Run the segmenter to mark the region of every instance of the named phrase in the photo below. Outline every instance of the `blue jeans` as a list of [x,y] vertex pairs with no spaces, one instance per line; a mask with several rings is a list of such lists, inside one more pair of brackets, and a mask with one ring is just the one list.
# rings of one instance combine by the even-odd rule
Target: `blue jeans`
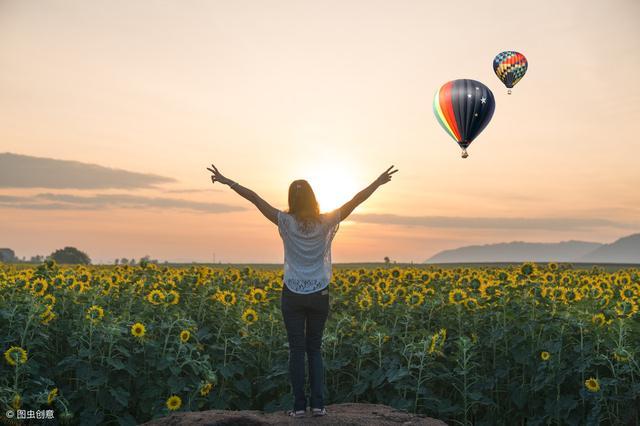
[[289,343],[289,373],[294,396],[294,410],[306,410],[307,402],[304,389],[305,381],[305,366],[304,361],[306,352],[308,360],[310,386],[311,390],[310,407],[315,408],[323,408],[324,371],[321,350],[322,337],[329,310],[329,300],[328,287],[317,292],[306,294],[293,293],[284,283],[281,298],[281,308]]

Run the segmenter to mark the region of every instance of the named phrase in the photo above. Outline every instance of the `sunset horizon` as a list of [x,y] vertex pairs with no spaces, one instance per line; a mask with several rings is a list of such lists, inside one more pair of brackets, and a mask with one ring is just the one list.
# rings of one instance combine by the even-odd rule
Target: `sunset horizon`
[[[204,188],[175,188],[180,182],[171,177],[106,167],[97,164],[29,156],[13,153],[0,153],[0,162],[5,173],[10,171],[11,162],[17,161],[43,163],[31,166],[34,171],[53,167],[57,177],[49,182],[49,187],[29,187],[30,196],[25,196],[25,189],[9,188],[0,195],[0,208],[9,211],[32,211],[49,221],[56,220],[65,221],[75,227],[73,220],[79,210],[84,215],[94,215],[96,219],[109,217],[136,218],[162,217],[166,208],[192,219],[213,224],[234,213],[258,217],[259,213],[252,211],[246,201],[241,200],[227,204],[206,201],[202,196],[197,200],[185,199],[184,194],[220,193],[220,187]],[[632,222],[619,222],[597,218],[546,217],[528,218],[508,217],[416,216],[381,213],[360,213],[356,210],[349,218],[341,223],[342,229],[352,226],[373,227],[386,224],[410,229],[435,228],[445,232],[449,229],[490,229],[502,231],[503,239],[496,238],[441,241],[439,245],[430,245],[403,258],[396,257],[392,251],[378,251],[378,256],[337,259],[335,263],[383,262],[385,256],[399,263],[422,263],[431,256],[444,250],[479,244],[506,243],[520,241],[535,243],[556,243],[566,241],[579,241],[609,243],[639,231]],[[38,237],[39,250],[28,251],[23,243],[4,243],[1,247],[13,249],[18,257],[28,260],[33,256],[47,256],[57,249],[72,246],[86,252],[95,264],[113,264],[116,258],[140,259],[145,256],[170,263],[211,263],[215,257],[215,263],[244,264],[258,263],[282,264],[282,256],[276,254],[255,258],[233,257],[225,254],[224,245],[211,244],[211,250],[192,256],[168,256],[155,253],[152,246],[143,245],[129,253],[123,252],[120,240],[115,236],[113,243],[117,249],[107,254],[104,250],[104,242],[94,243],[94,234],[87,234],[85,239],[71,239],[62,235],[44,245]],[[92,169],[94,173],[109,175],[109,181],[91,182],[87,179],[74,181],[83,168]],[[584,231],[585,227],[606,227],[619,230],[611,237],[592,237]],[[77,186],[107,185],[100,194],[87,195],[87,188],[70,195],[66,185]],[[537,238],[534,231],[547,229],[566,230],[562,239]],[[529,238],[513,238],[507,231],[528,231]],[[273,238],[265,238],[266,244],[275,245],[279,243],[276,229]],[[323,208],[321,195],[319,201],[322,213],[340,206],[336,204]],[[287,211],[286,196],[285,201],[273,206]],[[123,193],[121,187],[135,186],[134,190]],[[8,214],[9,221],[15,226],[19,221]],[[64,167],[69,167],[69,176],[65,176]],[[66,235],[68,228],[63,228],[59,234]],[[13,182],[18,187],[31,184]],[[143,216],[136,212],[141,208],[145,211]],[[266,221],[259,229],[269,228]],[[336,247],[340,244],[341,239],[338,233]],[[573,238],[570,231],[582,236]],[[0,178],[7,177],[0,172]],[[95,256],[96,252],[105,254]]]

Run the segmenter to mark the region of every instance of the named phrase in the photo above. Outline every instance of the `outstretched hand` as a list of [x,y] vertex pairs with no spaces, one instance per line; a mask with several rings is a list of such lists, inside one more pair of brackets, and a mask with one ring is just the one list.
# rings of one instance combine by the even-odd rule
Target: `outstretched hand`
[[389,168],[378,177],[375,182],[378,186],[382,185],[390,181],[393,173],[397,173],[398,169],[391,171],[392,170],[394,166],[393,165]]
[[219,182],[223,184],[228,184],[232,181],[231,180],[222,175],[218,170],[212,163],[211,166],[213,168],[206,168],[213,174],[211,177],[212,183]]

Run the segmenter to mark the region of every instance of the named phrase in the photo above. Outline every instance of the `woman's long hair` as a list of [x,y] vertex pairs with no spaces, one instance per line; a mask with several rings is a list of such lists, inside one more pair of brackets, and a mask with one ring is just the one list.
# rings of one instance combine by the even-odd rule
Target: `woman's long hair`
[[305,180],[295,180],[290,184],[288,198],[289,210],[286,212],[293,215],[304,230],[308,230],[314,222],[320,222],[319,206],[314,193],[309,183]]

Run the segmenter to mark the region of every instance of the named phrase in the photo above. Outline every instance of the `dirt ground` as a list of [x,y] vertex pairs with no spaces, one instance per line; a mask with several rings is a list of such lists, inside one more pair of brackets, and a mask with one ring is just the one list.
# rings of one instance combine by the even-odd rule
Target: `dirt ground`
[[170,416],[144,423],[148,426],[183,426],[202,425],[215,426],[240,425],[244,426],[271,425],[330,425],[334,426],[411,425],[434,426],[447,426],[442,421],[409,413],[384,405],[352,403],[326,405],[327,415],[323,417],[313,417],[308,412],[306,417],[292,418],[287,416],[285,412],[264,413],[260,411],[238,411],[214,410],[195,412],[174,413]]

